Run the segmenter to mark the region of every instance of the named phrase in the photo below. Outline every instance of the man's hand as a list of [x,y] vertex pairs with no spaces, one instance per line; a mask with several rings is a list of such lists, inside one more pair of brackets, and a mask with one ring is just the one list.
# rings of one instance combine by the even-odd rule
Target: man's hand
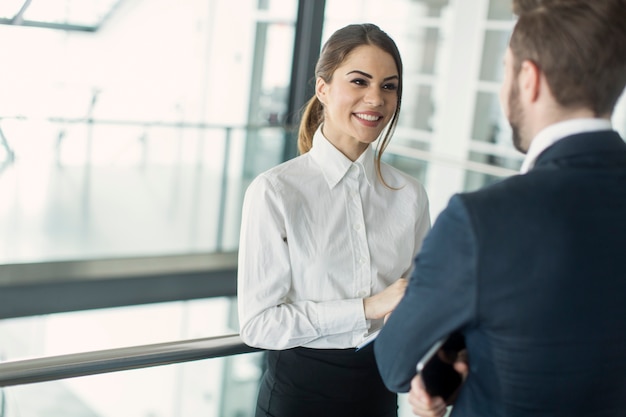
[[463,349],[456,355],[455,361],[453,365],[455,370],[461,375],[464,382],[467,377],[469,372],[468,359],[467,350]]
[[446,414],[447,406],[444,400],[440,397],[431,397],[426,391],[420,376],[416,375],[411,382],[411,389],[408,396],[408,401],[412,408],[414,414],[420,417],[442,417]]
[[[414,414],[420,417],[441,417],[445,415],[447,410],[447,406],[454,403],[462,386],[458,388],[454,394],[446,401],[441,397],[431,397],[426,391],[419,373],[411,380],[411,389],[408,397],[408,401],[412,408]],[[457,354],[453,364],[454,368],[462,377],[464,382],[469,372],[467,351],[464,349]]]

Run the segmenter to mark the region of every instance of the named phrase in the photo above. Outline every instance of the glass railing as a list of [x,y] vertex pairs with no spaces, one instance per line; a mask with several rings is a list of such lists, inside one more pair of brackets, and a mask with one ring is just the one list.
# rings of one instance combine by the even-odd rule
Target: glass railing
[[[0,388],[0,412],[0,416],[136,416],[205,415],[209,416],[248,415],[254,402],[261,361],[241,354],[256,351],[243,344],[233,329],[237,329],[233,254],[207,254],[193,262],[167,263],[168,256],[151,263],[115,263],[115,268],[107,267],[107,261],[94,268],[79,268],[66,276],[67,291],[49,295],[63,305],[72,305],[74,288],[93,281],[120,286],[118,296],[133,296],[133,274],[137,273],[145,284],[172,290],[175,283],[190,284],[188,295],[178,294],[185,301],[176,301],[95,309],[117,291],[97,291],[86,298],[86,310],[0,319]],[[25,298],[47,286],[47,281],[56,274],[30,275],[24,294]],[[202,299],[184,299],[196,297],[203,289],[228,295]],[[218,280],[210,278],[212,268],[225,269],[225,275]],[[185,274],[201,272],[197,282],[186,281]],[[164,281],[154,272],[159,270],[171,272]],[[209,261],[215,255],[227,255],[217,262]],[[11,299],[14,306],[24,303],[24,299]],[[248,392],[249,400],[243,401],[241,390]],[[111,273],[107,279],[101,277],[103,269]],[[176,291],[171,291],[168,296],[174,300]],[[137,302],[144,294],[134,294]],[[226,397],[238,399],[223,403]]]
[[235,417],[253,415],[260,370],[261,354],[241,343],[237,334],[217,337],[92,352],[10,362],[0,363],[0,414],[4,417],[174,417],[178,416]]
[[243,193],[252,176],[280,162],[286,132],[280,127],[266,126],[260,127],[167,122],[150,122],[48,118],[40,120],[3,117],[0,123],[6,147],[2,146],[0,180],[0,264],[85,259],[113,258],[232,251],[238,247],[240,209]]
[[2,387],[63,379],[95,374],[150,367],[246,353],[257,351],[243,343],[238,334],[231,334],[222,336],[190,340],[185,340],[155,344],[129,347],[28,359],[4,362],[0,363],[0,383]]

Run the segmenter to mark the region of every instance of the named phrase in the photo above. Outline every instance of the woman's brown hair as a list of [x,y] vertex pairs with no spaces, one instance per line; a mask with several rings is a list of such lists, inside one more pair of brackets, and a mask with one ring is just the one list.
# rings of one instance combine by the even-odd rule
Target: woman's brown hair
[[[384,135],[378,144],[376,160],[376,167],[378,176],[382,182],[386,184],[381,174],[381,158],[395,130],[397,123],[401,105],[402,89],[402,63],[399,51],[395,43],[391,37],[374,24],[366,23],[348,25],[336,31],[326,42],[323,47],[315,69],[315,78],[322,78],[325,82],[330,83],[334,72],[343,62],[350,53],[359,46],[366,45],[376,46],[391,55],[397,67],[399,78],[397,93],[397,103],[395,111],[388,125],[384,131]],[[305,106],[299,128],[298,137],[298,149],[301,154],[308,152],[312,146],[313,135],[324,119],[323,106],[314,94]]]

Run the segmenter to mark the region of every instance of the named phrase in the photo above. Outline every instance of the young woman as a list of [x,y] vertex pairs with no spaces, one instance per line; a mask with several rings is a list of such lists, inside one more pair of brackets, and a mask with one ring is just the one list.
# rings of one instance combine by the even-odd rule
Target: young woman
[[[256,416],[290,417],[371,416],[397,416],[397,397],[385,388],[378,373],[371,344],[359,350],[355,349],[367,335],[382,325],[384,317],[392,311],[404,293],[408,271],[430,225],[427,196],[422,186],[416,180],[380,160],[397,124],[402,92],[402,62],[394,41],[374,24],[359,24],[346,26],[334,33],[324,46],[317,64],[315,94],[306,107],[300,127],[298,145],[301,155],[259,175],[247,189],[243,205],[238,284],[238,300],[241,337],[249,345],[267,349],[267,367],[260,386]],[[372,145],[379,138],[377,152]]]

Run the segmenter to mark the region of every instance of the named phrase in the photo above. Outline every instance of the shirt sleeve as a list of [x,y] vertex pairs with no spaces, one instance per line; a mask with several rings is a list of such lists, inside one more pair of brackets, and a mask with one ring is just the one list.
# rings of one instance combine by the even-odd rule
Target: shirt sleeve
[[[413,256],[415,257],[421,249],[424,240],[431,228],[431,222],[429,208],[429,202],[427,194],[423,187],[420,186],[420,192],[417,200],[421,202],[418,208],[415,225],[414,238],[415,238],[414,245],[414,251]],[[409,277],[413,269],[414,264],[411,264],[410,268],[401,276],[405,277]]]
[[282,199],[269,179],[260,176],[249,186],[244,198],[239,250],[238,281],[238,309],[241,339],[248,345],[267,349],[286,349],[303,345],[324,336],[352,332],[361,328],[365,332],[367,325],[364,314],[362,299],[337,300],[318,302],[307,300],[294,301],[289,299],[292,280],[291,262],[298,262],[290,259]]
[[424,203],[420,205],[421,210],[418,216],[416,224],[415,239],[416,237],[415,246],[415,255],[419,252],[422,246],[424,239],[430,230],[431,228],[431,224],[429,202],[426,192],[423,187],[420,187],[421,194],[419,199]]
[[385,385],[394,392],[407,392],[410,388],[410,382],[416,373],[416,365],[419,360],[437,340],[462,329],[470,323],[475,314],[476,293],[475,282],[477,245],[468,213],[459,196],[454,196],[447,207],[440,215],[426,238],[420,253],[415,259],[413,271],[405,295],[383,328],[374,345],[377,363]]

